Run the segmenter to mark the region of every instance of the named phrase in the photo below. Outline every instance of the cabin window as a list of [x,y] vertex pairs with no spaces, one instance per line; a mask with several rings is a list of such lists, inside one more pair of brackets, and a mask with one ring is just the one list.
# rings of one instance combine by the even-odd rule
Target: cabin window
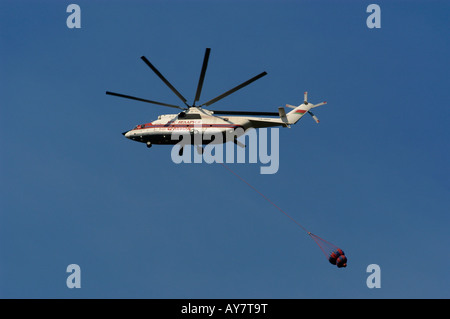
[[185,119],[201,119],[201,115],[199,114],[187,114],[182,118]]

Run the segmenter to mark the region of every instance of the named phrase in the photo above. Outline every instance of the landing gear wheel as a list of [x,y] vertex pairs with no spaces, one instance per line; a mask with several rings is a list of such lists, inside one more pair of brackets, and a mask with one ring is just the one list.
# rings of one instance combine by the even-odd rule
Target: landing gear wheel
[[151,142],[147,142],[146,144],[148,149],[149,148],[153,145],[152,144]]

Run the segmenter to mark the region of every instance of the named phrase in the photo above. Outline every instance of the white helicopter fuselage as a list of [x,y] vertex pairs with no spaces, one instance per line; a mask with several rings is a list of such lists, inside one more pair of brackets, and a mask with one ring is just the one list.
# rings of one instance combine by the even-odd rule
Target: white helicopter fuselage
[[[223,116],[213,115],[214,111],[204,109],[196,107],[191,107],[187,111],[175,114],[160,115],[157,120],[149,123],[138,125],[131,130],[123,133],[124,136],[132,140],[145,143],[149,146],[153,144],[166,144],[170,145],[177,144],[180,140],[180,135],[185,134],[195,135],[201,133],[201,144],[215,143],[211,136],[222,135],[221,143],[228,142],[227,136],[233,136],[238,137],[251,128],[259,128],[279,126],[289,127],[290,124],[294,124],[315,105],[311,104],[301,104],[286,115],[283,108],[279,108],[280,118],[260,117],[236,116]],[[199,139],[193,140],[190,144],[198,143]]]

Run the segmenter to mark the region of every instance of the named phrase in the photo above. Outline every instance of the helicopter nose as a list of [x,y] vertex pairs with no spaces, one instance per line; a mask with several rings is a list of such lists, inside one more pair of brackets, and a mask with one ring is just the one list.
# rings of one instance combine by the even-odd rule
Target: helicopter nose
[[124,131],[126,132],[122,132],[122,136],[123,134],[126,138],[130,138],[130,133],[131,135],[130,131]]

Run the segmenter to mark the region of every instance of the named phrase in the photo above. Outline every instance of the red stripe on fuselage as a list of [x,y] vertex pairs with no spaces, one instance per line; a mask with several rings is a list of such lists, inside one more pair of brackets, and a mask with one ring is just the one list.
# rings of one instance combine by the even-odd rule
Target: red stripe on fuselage
[[148,129],[153,128],[161,128],[176,127],[197,128],[203,128],[203,127],[207,128],[211,127],[230,128],[234,128],[241,127],[241,125],[231,124],[152,124],[147,127],[136,128],[132,130]]

